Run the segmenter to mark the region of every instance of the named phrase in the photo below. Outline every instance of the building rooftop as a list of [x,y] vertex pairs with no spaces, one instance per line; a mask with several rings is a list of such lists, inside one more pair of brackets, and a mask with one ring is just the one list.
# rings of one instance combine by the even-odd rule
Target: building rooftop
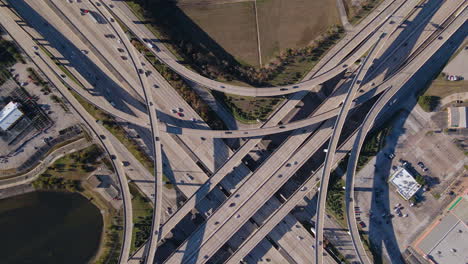
[[468,118],[468,107],[449,107],[448,110],[449,116],[448,114],[449,122],[449,127],[452,128],[467,128]]
[[421,185],[417,183],[413,176],[403,167],[400,167],[390,178],[390,182],[396,187],[399,194],[406,200],[410,199],[419,189]]
[[421,242],[419,243],[418,248],[424,253],[426,258],[432,260],[432,263],[466,263],[468,256],[468,243],[465,242],[468,240],[468,226],[465,224],[468,219],[468,200],[462,199],[456,206],[453,210],[449,209],[450,212],[441,219],[436,222],[434,226],[431,227],[429,233],[425,234]]
[[19,108],[19,104],[14,102],[9,102],[0,112],[0,129],[5,130],[7,130],[15,123],[24,115]]

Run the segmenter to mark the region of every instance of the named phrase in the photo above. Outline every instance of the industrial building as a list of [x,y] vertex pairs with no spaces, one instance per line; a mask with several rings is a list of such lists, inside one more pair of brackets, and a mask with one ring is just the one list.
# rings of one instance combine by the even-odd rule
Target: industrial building
[[449,107],[448,110],[448,127],[451,128],[467,128],[468,118],[468,107]]
[[468,228],[466,224],[468,220],[468,202],[465,197],[458,197],[452,204],[442,218],[438,219],[416,240],[415,245],[416,250],[426,259],[428,263],[440,264],[445,263],[466,263],[468,256],[468,243],[465,242],[468,240]]
[[417,183],[413,176],[403,167],[399,167],[395,172],[392,176],[391,176],[389,181],[396,187],[399,194],[406,200],[408,200],[420,189],[421,185]]
[[8,130],[10,128],[24,115],[22,111],[19,108],[20,104],[15,102],[11,101],[0,111],[0,129],[4,131]]

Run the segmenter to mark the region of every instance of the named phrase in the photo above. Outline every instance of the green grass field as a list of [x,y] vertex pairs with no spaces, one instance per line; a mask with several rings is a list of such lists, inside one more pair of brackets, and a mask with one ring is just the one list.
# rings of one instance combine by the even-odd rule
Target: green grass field
[[133,221],[135,225],[133,230],[132,239],[131,252],[133,252],[140,247],[143,242],[148,238],[149,234],[148,230],[151,228],[152,212],[152,206],[148,199],[143,196],[138,189],[135,184],[131,183],[129,187],[132,197]]

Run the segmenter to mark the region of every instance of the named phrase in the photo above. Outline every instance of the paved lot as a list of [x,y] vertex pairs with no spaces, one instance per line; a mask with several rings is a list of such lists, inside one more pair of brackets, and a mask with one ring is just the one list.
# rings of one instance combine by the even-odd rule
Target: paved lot
[[[12,67],[14,70],[13,75],[18,74],[17,79],[21,84],[23,82],[28,83],[24,87],[31,96],[37,96],[38,100],[36,102],[43,110],[49,113],[48,115],[54,122],[50,128],[43,131],[37,131],[31,128],[31,133],[27,134],[23,139],[12,145],[8,146],[8,150],[1,151],[0,155],[5,155],[12,154],[9,158],[2,163],[2,169],[7,169],[19,167],[23,163],[39,148],[45,145],[44,138],[54,138],[59,135],[59,131],[66,128],[74,125],[78,123],[76,118],[72,114],[65,112],[63,108],[52,100],[49,95],[44,95],[40,90],[41,88],[28,80],[28,74],[26,70],[29,66],[34,68],[34,65],[17,63]],[[60,116],[60,122],[56,122],[58,121]]]
[[466,81],[468,78],[468,46],[465,46],[455,58],[451,60],[443,70],[444,73],[451,75],[462,76]]
[[[436,130],[438,126],[430,117],[435,114],[424,112],[415,102],[414,98],[403,105],[404,109],[394,120],[391,133],[387,138],[386,147],[358,173],[356,181],[356,201],[361,210],[360,217],[368,226],[363,230],[368,232],[375,250],[380,254],[384,255],[388,254],[392,260],[398,262],[400,254],[440,212],[451,198],[443,192],[456,178],[462,176],[463,165],[467,163],[467,158],[452,141],[452,137],[443,133],[427,133]],[[394,166],[401,165],[400,159],[408,161],[409,167],[413,167],[415,171],[432,179],[438,178],[440,183],[433,186],[431,192],[418,192],[423,196],[423,201],[415,207],[410,207],[410,202],[406,201],[396,193],[395,188],[387,183],[388,178],[393,172]],[[394,207],[400,203],[402,215],[400,218],[394,211]],[[395,153],[396,157],[392,160],[386,157],[388,153]],[[417,164],[421,161],[428,170],[424,171]],[[442,193],[441,197],[437,200],[432,193]],[[395,214],[393,218],[386,216],[390,213]]]

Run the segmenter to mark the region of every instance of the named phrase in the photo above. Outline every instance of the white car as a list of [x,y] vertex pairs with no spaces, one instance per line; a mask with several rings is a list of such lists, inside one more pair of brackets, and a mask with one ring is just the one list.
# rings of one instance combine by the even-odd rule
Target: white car
[[147,43],[148,48],[151,48],[149,49],[154,48],[154,45],[151,43]]

